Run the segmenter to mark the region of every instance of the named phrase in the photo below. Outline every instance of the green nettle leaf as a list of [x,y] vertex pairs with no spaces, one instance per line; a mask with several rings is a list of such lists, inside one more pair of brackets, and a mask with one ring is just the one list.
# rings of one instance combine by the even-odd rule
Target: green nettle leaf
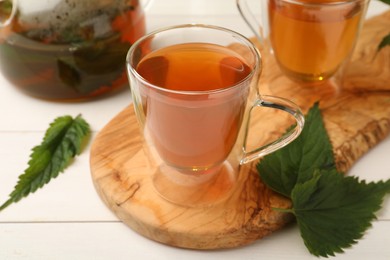
[[306,246],[313,255],[326,257],[333,256],[335,252],[339,253],[343,252],[343,248],[349,247],[364,235],[365,230],[371,226],[371,221],[376,218],[374,213],[380,209],[384,197],[390,190],[390,181],[374,183],[368,183],[361,181],[354,177],[346,177],[334,170],[313,175],[313,178],[301,184],[297,184],[293,189],[291,198],[293,203],[293,211],[297,219],[301,234]]
[[327,257],[342,252],[344,248],[349,247],[357,241],[371,225],[371,221],[375,218],[375,212],[379,210],[386,194],[390,192],[390,179],[386,182],[368,183],[361,181],[354,177],[347,177],[336,170],[332,146],[328,135],[324,126],[318,104],[315,104],[307,114],[305,126],[301,134],[294,142],[272,154],[268,155],[261,160],[257,166],[262,181],[273,190],[284,195],[292,200],[292,209],[275,209],[285,212],[293,213],[297,220],[301,235],[307,248],[313,255]]
[[277,192],[289,197],[296,183],[301,183],[311,178],[314,170],[319,169],[331,168],[335,167],[332,146],[322,120],[318,103],[316,103],[310,110],[305,117],[305,126],[301,134],[295,141],[288,145],[288,149],[281,149],[263,158],[257,166],[257,168],[264,183]]
[[65,116],[55,119],[46,132],[42,143],[38,146],[34,147],[28,163],[29,167],[25,171],[19,178],[18,182],[11,194],[8,196],[10,197],[4,204],[0,206],[1,211],[11,204],[17,202],[31,193],[42,187],[52,179],[57,177],[68,165],[71,162],[72,158],[81,153],[81,151],[90,132],[90,128],[87,122],[79,115],[74,119],[70,116]]
[[384,37],[378,46],[377,52],[378,50],[378,52],[383,48],[390,45],[390,32],[388,35]]

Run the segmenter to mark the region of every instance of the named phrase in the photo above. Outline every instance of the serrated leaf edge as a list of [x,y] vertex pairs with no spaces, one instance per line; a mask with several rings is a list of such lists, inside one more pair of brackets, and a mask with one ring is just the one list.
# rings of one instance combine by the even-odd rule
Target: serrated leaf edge
[[[83,119],[81,115],[79,115],[74,119],[69,116],[64,116],[56,118],[49,126],[40,145],[33,147],[28,164],[28,168],[18,177],[18,181],[13,190],[9,195],[9,199],[0,206],[0,211],[4,210],[8,206],[19,201],[23,198],[41,188],[51,180],[63,172],[73,158],[81,152],[81,148],[83,141],[90,133],[90,125]],[[37,153],[41,148],[44,152],[50,150],[51,142],[56,142],[57,137],[60,139],[59,145],[52,151],[50,158],[47,164],[44,168],[35,172],[32,168],[35,166]],[[58,153],[66,154],[65,160],[54,165],[56,169],[53,170],[53,158],[55,161]],[[67,135],[72,134],[72,129],[75,133],[78,137],[79,142],[75,144]],[[61,151],[65,147],[61,146],[67,143],[73,145],[73,147],[66,147],[69,149]],[[58,131],[57,135],[60,137],[52,134],[56,131]],[[64,124],[62,120],[70,122]]]

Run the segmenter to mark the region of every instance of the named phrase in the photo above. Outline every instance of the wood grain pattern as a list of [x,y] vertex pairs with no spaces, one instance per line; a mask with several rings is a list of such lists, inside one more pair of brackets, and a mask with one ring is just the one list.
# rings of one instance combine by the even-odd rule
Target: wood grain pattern
[[[99,134],[94,141],[91,151],[90,160],[92,178],[98,193],[110,209],[126,224],[137,232],[151,239],[173,246],[200,249],[230,248],[244,245],[280,229],[293,220],[290,215],[271,210],[272,207],[288,208],[291,201],[267,189],[258,177],[254,163],[241,168],[238,178],[238,182],[232,195],[225,201],[208,208],[190,208],[177,206],[167,202],[156,193],[152,186],[151,176],[153,169],[145,157],[139,130],[132,106],[129,106],[116,116]],[[385,48],[375,57],[376,47],[381,38],[389,32],[387,28],[390,21],[390,11],[368,21],[363,28],[359,42],[347,74],[347,79],[341,92],[337,95],[329,94],[325,89],[309,89],[286,83],[272,60],[266,60],[266,66],[260,88],[262,93],[288,97],[307,111],[315,101],[320,100],[320,105],[329,134],[335,151],[337,164],[340,170],[347,171],[362,155],[387,136],[390,130],[390,47]],[[255,135],[251,138],[256,143],[280,134],[285,128],[285,123],[275,122],[273,131],[265,135]],[[274,114],[261,115],[263,120],[273,120]],[[253,120],[252,128],[261,127],[257,120]],[[278,86],[275,82],[284,83]]]

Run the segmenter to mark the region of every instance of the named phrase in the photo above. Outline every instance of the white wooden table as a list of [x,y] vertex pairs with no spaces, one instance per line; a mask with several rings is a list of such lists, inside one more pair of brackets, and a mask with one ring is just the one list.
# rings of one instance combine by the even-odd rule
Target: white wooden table
[[[53,259],[225,259],[317,259],[308,253],[300,236],[298,228],[294,225],[245,247],[229,250],[201,251],[178,249],[151,241],[139,235],[120,222],[98,197],[91,180],[89,165],[89,146],[68,168],[65,173],[50,182],[47,186],[0,213],[0,259],[34,259],[38,260]],[[81,113],[91,126],[94,138],[106,123],[132,101],[128,90],[108,98],[90,102],[72,104],[47,102],[29,97],[14,88],[0,76],[0,160],[1,164],[0,177],[0,202],[5,201],[16,183],[18,176],[26,169],[31,147],[39,144],[48,125],[54,118],[67,114],[74,116]],[[148,32],[163,26],[194,22],[221,25],[238,31],[248,36],[253,36],[238,14],[234,0],[155,0],[147,11]],[[367,259],[386,260],[390,259],[390,197],[388,196],[378,217],[361,241],[343,254],[338,254],[336,259]],[[390,178],[390,136],[359,160],[349,173],[371,181]],[[386,6],[373,0],[369,10],[369,16],[385,11]]]

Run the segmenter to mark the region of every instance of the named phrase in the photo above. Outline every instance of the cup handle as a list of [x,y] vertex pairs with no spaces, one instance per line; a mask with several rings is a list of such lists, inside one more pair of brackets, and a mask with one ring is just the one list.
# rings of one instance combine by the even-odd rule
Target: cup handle
[[8,14],[8,17],[1,17],[0,22],[0,27],[4,27],[10,24],[15,15],[16,11],[17,7],[16,9],[17,4],[16,1],[18,0],[0,0],[1,5],[0,9],[0,13],[5,16],[5,14]]
[[288,129],[286,133],[279,138],[272,142],[251,151],[246,151],[247,140],[249,129],[250,115],[246,126],[245,133],[243,148],[244,155],[240,161],[240,165],[245,164],[260,158],[285,146],[297,138],[303,129],[305,120],[303,115],[299,107],[294,103],[286,99],[278,97],[270,96],[263,96],[257,100],[251,108],[249,113],[251,113],[254,108],[259,107],[265,107],[277,109],[281,110],[288,113],[294,117],[296,121],[296,125]]
[[[253,13],[252,13],[247,0],[236,0],[236,5],[240,14],[244,20],[245,22],[250,28],[255,35],[259,42],[263,45],[264,38],[263,35],[263,28],[256,18]],[[263,2],[263,1],[264,0],[260,1]]]

